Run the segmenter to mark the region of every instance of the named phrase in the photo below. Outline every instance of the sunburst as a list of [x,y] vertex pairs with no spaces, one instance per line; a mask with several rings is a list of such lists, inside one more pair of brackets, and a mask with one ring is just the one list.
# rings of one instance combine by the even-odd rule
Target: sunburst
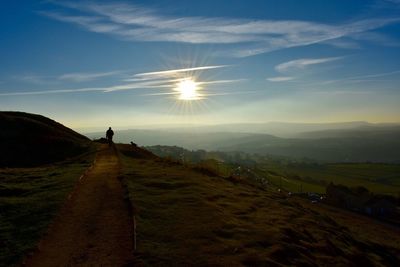
[[198,84],[193,78],[189,77],[182,80],[177,83],[176,88],[173,89],[179,93],[178,99],[181,100],[188,101],[197,100],[201,99],[201,95],[199,93],[200,88],[199,88]]

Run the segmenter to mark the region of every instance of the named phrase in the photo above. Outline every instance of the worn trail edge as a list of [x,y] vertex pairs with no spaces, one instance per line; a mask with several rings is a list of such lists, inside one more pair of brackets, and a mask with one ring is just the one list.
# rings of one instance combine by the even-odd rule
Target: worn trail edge
[[115,150],[104,145],[96,157],[96,162],[94,166],[80,181],[71,198],[63,208],[46,236],[40,243],[38,251],[26,262],[27,266],[104,266],[131,266],[133,262],[132,221],[128,205],[124,199],[124,192],[118,177],[120,170],[120,164]]

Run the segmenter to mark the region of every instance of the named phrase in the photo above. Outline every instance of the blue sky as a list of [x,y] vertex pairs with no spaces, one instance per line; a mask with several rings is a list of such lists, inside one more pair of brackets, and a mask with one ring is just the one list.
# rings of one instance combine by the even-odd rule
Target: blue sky
[[[400,0],[357,0],[327,1],[322,0],[186,1],[141,1],[2,1],[0,11],[0,110],[18,110],[42,114],[48,116],[76,129],[91,129],[110,125],[121,127],[179,123],[200,124],[279,121],[298,122],[326,122],[363,120],[373,122],[400,122]],[[197,86],[196,97],[183,101],[179,86],[180,82],[190,79]]]

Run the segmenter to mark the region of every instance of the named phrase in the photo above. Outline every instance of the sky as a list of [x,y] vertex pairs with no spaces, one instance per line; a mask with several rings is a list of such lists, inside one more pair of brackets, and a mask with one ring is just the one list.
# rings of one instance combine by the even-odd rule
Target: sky
[[20,1],[4,0],[0,5],[0,110],[15,110],[41,114],[56,120],[70,127],[83,131],[111,126],[122,128],[179,124],[208,124],[279,121],[284,122],[325,122],[366,121],[375,123],[400,121],[400,0],[338,0],[334,1],[316,0],[219,0],[185,1],[181,0],[111,1]]

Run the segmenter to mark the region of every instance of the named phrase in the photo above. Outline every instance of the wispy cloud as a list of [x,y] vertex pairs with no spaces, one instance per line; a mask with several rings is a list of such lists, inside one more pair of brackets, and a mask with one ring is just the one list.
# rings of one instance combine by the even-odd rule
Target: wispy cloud
[[51,84],[56,82],[57,81],[52,80],[50,76],[45,76],[34,74],[28,74],[24,75],[20,75],[14,76],[12,78],[20,82],[39,85]]
[[25,83],[40,85],[57,84],[62,81],[75,82],[81,82],[92,81],[101,78],[119,75],[127,72],[126,70],[124,71],[120,71],[98,72],[91,72],[69,73],[58,75],[45,75],[47,76],[34,74],[17,75],[12,77],[15,80]]
[[[293,60],[282,63],[275,66],[275,70],[280,73],[282,74],[286,74],[287,75],[283,76],[270,77],[265,80],[267,80],[271,82],[284,82],[293,80],[296,78],[295,75],[300,70],[302,70],[310,66],[329,62],[338,60],[342,58],[343,57],[330,57],[326,58],[305,58]],[[292,76],[287,76],[288,72]]]
[[91,81],[100,78],[112,76],[123,73],[120,71],[109,71],[111,72],[107,72],[87,73],[70,73],[64,74],[58,77],[58,79],[62,80],[66,80],[74,82],[82,82]]
[[329,84],[343,82],[357,83],[362,82],[381,81],[383,80],[373,79],[383,77],[390,76],[398,74],[400,74],[400,70],[395,70],[397,71],[393,71],[381,73],[372,74],[353,76],[340,79],[326,81],[321,83],[322,84]]
[[304,69],[309,66],[338,60],[339,59],[341,59],[341,57],[331,57],[327,58],[307,58],[294,60],[279,64],[275,68],[277,71],[283,73],[295,70]]
[[397,71],[392,71],[383,73],[369,74],[367,75],[355,76],[348,79],[361,79],[372,78],[388,76],[398,74],[400,74],[400,70],[395,70]]
[[190,72],[196,71],[213,69],[226,67],[229,65],[218,65],[214,66],[203,66],[199,67],[185,68],[169,70],[159,71],[153,72],[149,72],[136,74],[134,75],[135,77],[152,76],[169,76],[174,75],[179,73]]
[[[0,93],[0,96],[15,96],[32,95],[55,94],[91,92],[100,92],[107,93],[121,91],[143,89],[173,89],[178,82],[190,78],[195,79],[196,75],[201,71],[209,70],[226,67],[229,65],[215,65],[213,66],[203,66],[187,68],[176,69],[139,73],[133,75],[133,78],[129,79],[123,79],[120,84],[106,87],[74,88],[76,89],[45,90],[20,92],[12,92]],[[74,81],[86,81],[89,79],[119,74],[123,71],[112,71],[114,72],[92,73],[79,73],[67,74],[60,76],[60,78],[73,80]],[[200,86],[205,85],[223,84],[241,82],[246,79],[232,79],[230,80],[220,80],[200,81],[195,83]],[[168,92],[161,94],[169,94]]]
[[233,83],[247,81],[247,79],[233,79],[229,80],[219,80],[211,81],[197,82],[198,85],[205,85],[220,84]]
[[[345,37],[351,37],[357,34],[377,29],[387,25],[399,22],[400,18],[383,18],[359,20],[335,25],[304,21],[292,20],[257,20],[230,18],[184,17],[165,16],[155,10],[132,4],[88,3],[75,2],[61,4],[65,9],[63,13],[49,12],[41,12],[41,14],[57,20],[78,25],[89,31],[100,33],[109,34],[125,40],[152,42],[175,42],[194,43],[241,44],[241,48],[237,47],[231,50],[224,49],[225,53],[230,56],[243,57],[264,53],[280,49],[314,44]],[[81,13],[78,15],[68,15],[67,12],[72,9]]]
[[72,93],[91,92],[105,92],[103,93],[125,90],[141,89],[152,88],[170,88],[171,85],[162,84],[158,83],[131,83],[129,84],[125,84],[106,87],[80,88],[70,89],[48,90],[34,91],[16,92],[12,92],[0,93],[0,96],[12,96],[33,95],[56,94]]
[[330,45],[338,48],[347,49],[360,49],[361,47],[362,46],[358,42],[354,40],[354,36],[353,39],[347,38],[341,38],[329,40],[322,42],[324,44]]
[[289,81],[294,79],[294,77],[286,76],[279,76],[275,77],[267,78],[268,81],[273,82],[280,82]]
[[34,95],[55,94],[72,93],[87,92],[100,91],[104,91],[104,89],[102,88],[80,88],[78,89],[70,89],[52,90],[34,91],[14,92],[10,92],[0,93],[0,96],[15,96]]

